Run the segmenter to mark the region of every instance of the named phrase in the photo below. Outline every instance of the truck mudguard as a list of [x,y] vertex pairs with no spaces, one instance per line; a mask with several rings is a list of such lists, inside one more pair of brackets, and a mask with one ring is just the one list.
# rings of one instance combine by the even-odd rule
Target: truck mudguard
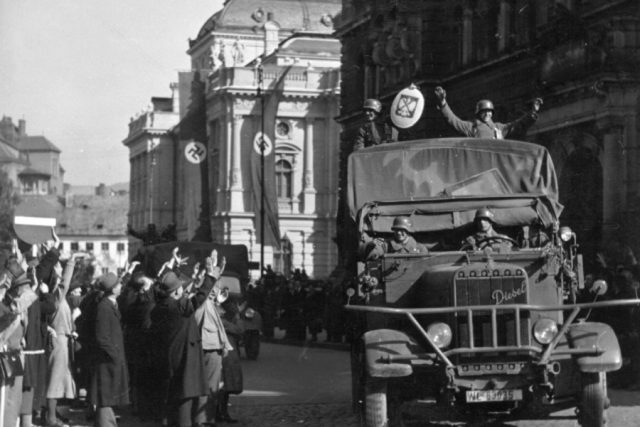
[[411,375],[413,371],[412,366],[408,363],[390,363],[388,357],[393,356],[405,355],[409,356],[416,353],[417,343],[406,334],[398,330],[386,329],[379,329],[366,332],[363,336],[365,355],[366,371],[372,377],[384,378],[399,377],[405,377]]
[[592,355],[576,356],[575,358],[581,372],[605,372],[618,370],[622,365],[622,360],[620,348],[617,338],[612,328],[606,324],[597,322],[585,322],[571,325],[567,333],[569,344],[572,348],[595,350],[599,349],[602,353],[598,355]]

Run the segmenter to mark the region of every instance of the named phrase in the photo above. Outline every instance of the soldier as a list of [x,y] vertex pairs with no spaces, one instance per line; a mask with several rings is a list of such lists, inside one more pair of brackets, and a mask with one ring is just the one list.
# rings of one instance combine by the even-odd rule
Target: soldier
[[478,250],[478,243],[491,238],[489,246],[498,245],[506,243],[511,247],[513,240],[509,237],[499,233],[493,229],[494,221],[493,222],[494,214],[487,208],[481,208],[476,211],[474,219],[475,228],[475,232],[466,238],[462,243],[463,247],[467,246]]
[[466,136],[471,137],[495,139],[503,139],[513,134],[524,134],[527,129],[537,120],[537,114],[543,102],[541,98],[537,98],[533,101],[531,110],[515,121],[506,124],[493,121],[494,106],[490,100],[484,99],[477,102],[475,112],[476,118],[472,121],[466,121],[462,120],[456,116],[446,102],[446,93],[444,89],[439,86],[435,88],[435,94],[439,101],[438,107],[449,124],[459,132]]
[[382,110],[382,106],[379,100],[375,99],[366,99],[363,106],[363,111],[366,117],[366,122],[358,131],[358,135],[354,145],[353,152],[363,148],[384,143],[392,142],[397,140],[397,129],[389,123],[378,121]]
[[392,229],[394,235],[393,239],[388,240],[376,239],[368,244],[369,248],[367,259],[377,259],[385,253],[427,253],[428,251],[425,246],[417,242],[411,235],[413,228],[410,218],[405,216],[398,216],[393,220]]

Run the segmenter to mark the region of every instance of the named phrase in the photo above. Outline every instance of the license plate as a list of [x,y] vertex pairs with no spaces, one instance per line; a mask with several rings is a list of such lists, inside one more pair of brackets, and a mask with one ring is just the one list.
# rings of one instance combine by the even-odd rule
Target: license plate
[[504,389],[502,390],[484,390],[466,391],[466,399],[468,403],[477,402],[488,402],[511,401],[518,401],[523,400],[523,395],[522,390],[515,389],[515,390]]

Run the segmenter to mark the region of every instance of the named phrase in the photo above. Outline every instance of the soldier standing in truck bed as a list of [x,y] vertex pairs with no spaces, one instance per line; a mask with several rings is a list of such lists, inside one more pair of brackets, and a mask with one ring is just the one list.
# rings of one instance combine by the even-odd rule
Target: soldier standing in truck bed
[[447,103],[445,90],[439,86],[435,88],[435,94],[439,102],[438,108],[451,126],[459,132],[466,136],[471,137],[495,139],[503,139],[513,134],[524,134],[529,127],[537,120],[537,114],[543,102],[541,98],[537,98],[533,101],[531,110],[515,121],[506,124],[493,121],[494,106],[490,100],[485,99],[477,102],[475,112],[476,118],[472,121],[466,121],[462,120],[455,115]]
[[356,151],[362,148],[389,142],[397,141],[398,131],[393,125],[387,122],[383,122],[379,120],[382,110],[382,106],[379,100],[375,99],[366,99],[362,108],[366,118],[365,124],[359,128],[357,137],[354,144],[353,151]]

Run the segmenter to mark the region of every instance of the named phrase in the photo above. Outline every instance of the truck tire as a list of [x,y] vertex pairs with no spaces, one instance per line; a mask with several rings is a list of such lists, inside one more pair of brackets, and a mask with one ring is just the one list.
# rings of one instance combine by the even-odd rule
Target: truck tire
[[605,425],[606,421],[606,408],[608,405],[608,401],[606,385],[606,373],[582,373],[581,407],[579,413],[579,420],[582,427],[601,427]]
[[388,391],[388,384],[386,380],[374,379],[370,378],[365,385],[365,427],[401,427],[404,425],[402,420],[401,409],[401,405],[399,401],[390,397]]
[[353,413],[358,415],[362,418],[363,414],[364,392],[364,382],[366,378],[365,376],[364,345],[360,339],[354,341],[351,348],[351,370],[352,392],[352,407]]

